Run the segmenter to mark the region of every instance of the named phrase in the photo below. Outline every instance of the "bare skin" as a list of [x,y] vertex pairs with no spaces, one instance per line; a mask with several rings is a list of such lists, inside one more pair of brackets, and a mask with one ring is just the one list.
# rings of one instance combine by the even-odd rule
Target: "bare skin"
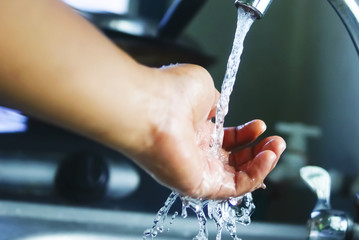
[[265,131],[265,124],[259,119],[240,127],[229,128],[225,130],[223,150],[224,159],[218,160],[209,153],[209,141],[213,126],[210,120],[215,115],[215,107],[219,94],[214,87],[212,78],[205,69],[194,65],[180,65],[158,69],[149,68],[139,64],[113,44],[88,23],[60,1],[52,0],[2,0],[0,4],[0,28],[4,34],[0,40],[0,104],[19,109],[35,117],[58,125],[88,137],[123,153],[129,157],[161,183],[183,194],[195,197],[221,199],[255,190],[274,167],[285,147],[283,139],[277,136],[269,137],[254,145],[253,142]]

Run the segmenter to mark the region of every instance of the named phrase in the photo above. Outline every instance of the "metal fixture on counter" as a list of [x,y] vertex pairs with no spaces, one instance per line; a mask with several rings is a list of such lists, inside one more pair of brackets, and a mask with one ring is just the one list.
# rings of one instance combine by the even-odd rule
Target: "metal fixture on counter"
[[327,209],[331,209],[330,202],[331,179],[331,178],[328,172],[322,168],[315,166],[305,166],[300,169],[300,175],[306,184],[310,187],[313,192],[317,194],[318,201],[315,207],[315,210]]
[[349,217],[345,212],[331,209],[323,209],[319,210],[313,210],[310,220],[308,222],[308,240],[358,240],[358,228]]
[[359,240],[358,224],[354,223],[352,219],[345,212],[331,209],[330,202],[330,193],[331,179],[329,173],[322,168],[315,166],[306,166],[300,169],[300,174],[305,183],[311,188],[311,190],[317,194],[318,200],[311,214],[311,218],[308,222],[308,239],[311,240]]
[[[324,169],[309,166],[301,169],[301,176],[318,196],[318,202],[311,215],[311,218],[308,223],[309,233],[308,239],[312,240],[327,239],[343,240],[348,239],[359,239],[359,225],[353,222],[345,212],[334,210],[330,208],[329,197],[330,192],[328,189],[328,184],[330,187],[330,178],[328,173]],[[359,56],[359,0],[328,0],[329,4],[332,6],[343,22],[354,44],[357,53]],[[235,0],[235,6],[250,9],[260,18],[265,14],[271,2],[270,0]],[[319,179],[323,180],[321,184],[314,186],[311,184]]]

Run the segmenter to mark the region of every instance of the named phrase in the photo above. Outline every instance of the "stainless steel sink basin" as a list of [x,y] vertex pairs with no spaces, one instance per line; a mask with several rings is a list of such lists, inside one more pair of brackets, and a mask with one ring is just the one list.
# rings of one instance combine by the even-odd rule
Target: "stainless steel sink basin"
[[71,234],[51,234],[39,236],[34,236],[22,238],[20,239],[27,240],[76,240],[99,240],[97,239],[106,240],[136,240],[139,238],[129,237],[124,237],[108,236],[103,234],[99,234],[79,233],[73,233]]
[[[12,202],[6,201],[0,201],[0,240],[90,240],[127,240],[142,239],[142,234],[144,230],[152,226],[153,221],[155,214],[148,214],[131,212],[89,209],[85,208],[80,208]],[[306,233],[305,226],[260,223],[253,223],[247,227],[239,226],[238,235],[244,240],[301,240],[305,239]],[[156,240],[176,240],[191,239],[197,234],[198,228],[198,224],[196,219],[192,218],[183,219],[179,217],[173,223],[169,232],[165,231],[156,238]],[[209,223],[209,229],[210,239],[214,239],[216,231],[214,224]],[[229,236],[224,235],[222,239],[230,239]]]

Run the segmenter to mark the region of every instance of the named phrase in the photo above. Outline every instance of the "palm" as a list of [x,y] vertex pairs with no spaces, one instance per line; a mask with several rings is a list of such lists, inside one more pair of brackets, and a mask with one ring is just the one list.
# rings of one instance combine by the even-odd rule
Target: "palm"
[[239,127],[234,127],[225,129],[223,143],[223,148],[220,152],[220,156],[214,157],[209,146],[209,140],[213,123],[208,122],[199,130],[200,134],[197,135],[197,139],[198,145],[202,153],[201,174],[195,173],[194,179],[200,177],[201,182],[198,186],[195,194],[212,198],[226,198],[229,196],[237,196],[252,191],[261,186],[265,177],[274,167],[281,153],[284,149],[285,145],[284,141],[279,137],[275,136],[267,138],[255,144],[254,141],[265,131],[265,125],[261,120],[256,120]]

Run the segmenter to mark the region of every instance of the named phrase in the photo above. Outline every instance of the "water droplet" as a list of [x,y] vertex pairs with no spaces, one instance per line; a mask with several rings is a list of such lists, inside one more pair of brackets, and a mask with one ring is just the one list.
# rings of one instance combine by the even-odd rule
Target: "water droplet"
[[175,219],[178,215],[178,213],[176,210],[175,212],[171,218],[170,225],[172,225]]
[[154,238],[158,235],[158,231],[157,230],[153,230],[151,234],[151,237]]
[[182,210],[181,217],[183,218],[187,218],[188,214],[187,211],[187,207],[183,201],[182,204]]
[[242,202],[243,196],[239,196],[241,197],[231,198],[227,201],[233,206],[236,206],[240,204]]
[[149,237],[151,235],[152,229],[146,229],[143,234],[144,234],[145,237]]

